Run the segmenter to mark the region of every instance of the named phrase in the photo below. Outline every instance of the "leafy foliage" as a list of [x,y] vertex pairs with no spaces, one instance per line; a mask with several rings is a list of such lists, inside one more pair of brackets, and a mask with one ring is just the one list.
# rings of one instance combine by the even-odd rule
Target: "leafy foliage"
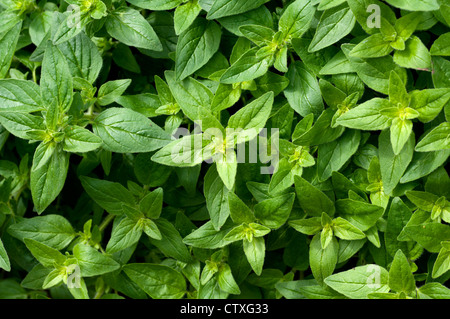
[[446,0],[252,0],[0,0],[0,298],[123,298],[144,299],[217,298],[406,299],[450,298],[450,178],[445,168],[450,154],[450,6]]

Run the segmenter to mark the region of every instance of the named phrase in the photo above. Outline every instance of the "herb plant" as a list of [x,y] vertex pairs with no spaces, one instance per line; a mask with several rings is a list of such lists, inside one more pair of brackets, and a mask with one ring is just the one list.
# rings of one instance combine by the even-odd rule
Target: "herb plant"
[[233,298],[406,299],[450,298],[450,179],[445,168],[450,152],[450,3],[446,0],[139,0],[0,0],[0,298],[152,299],[181,298],[218,299]]

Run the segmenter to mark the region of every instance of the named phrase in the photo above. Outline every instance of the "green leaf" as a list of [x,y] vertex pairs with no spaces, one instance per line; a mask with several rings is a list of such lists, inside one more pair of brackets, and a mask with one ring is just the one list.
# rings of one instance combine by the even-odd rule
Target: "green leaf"
[[383,182],[383,189],[384,193],[390,195],[397,185],[407,168],[413,157],[414,149],[414,134],[411,134],[401,151],[396,155],[391,144],[391,137],[388,131],[384,129],[379,136],[379,158],[382,182]]
[[346,130],[339,138],[332,142],[320,145],[318,149],[317,167],[319,179],[322,181],[329,179],[334,171],[339,171],[358,149],[360,140],[360,132],[356,130]]
[[125,204],[129,206],[135,206],[135,201],[132,193],[119,183],[103,180],[91,178],[92,177],[81,176],[80,180],[84,189],[93,200],[104,209],[111,214],[116,215],[121,215],[123,212],[122,208],[122,204]]
[[159,218],[159,217],[161,213],[163,204],[163,189],[161,188],[157,188],[157,189],[149,193],[145,196],[143,197],[139,203],[140,210],[149,218],[155,219]]
[[403,82],[401,78],[399,76],[395,71],[391,71],[389,79],[389,100],[393,106],[396,106],[400,104],[401,106],[405,107],[409,105],[410,98],[409,97],[405,87],[406,82]]
[[262,55],[258,56],[257,53],[259,48],[256,47],[251,49],[246,52],[234,63],[224,72],[220,79],[220,83],[230,84],[248,81],[250,81],[264,75],[268,71],[269,65],[269,60],[266,56]]
[[429,251],[434,253],[438,253],[441,248],[441,242],[450,240],[450,226],[438,223],[423,223],[423,224],[407,226],[404,229],[405,233],[419,244]]
[[391,55],[377,58],[363,59],[351,56],[350,53],[355,46],[351,44],[343,44],[341,48],[350,63],[350,64],[362,81],[370,88],[376,91],[384,94],[388,94],[389,82],[391,71],[394,70],[400,77],[405,84],[406,82],[406,71],[395,63]]
[[103,140],[103,148],[109,151],[121,153],[134,152],[149,152],[160,148],[169,143],[170,139],[169,135],[157,125],[143,115],[132,110],[120,108],[108,108],[97,116],[93,125],[93,132]]
[[423,138],[416,144],[415,150],[419,152],[426,152],[437,151],[447,149],[447,151],[450,147],[450,140],[449,142],[450,134],[450,122],[444,122],[434,128]]
[[267,93],[243,107],[229,118],[227,129],[234,129],[237,136],[236,144],[252,140],[264,127],[270,115],[274,99],[274,95],[272,91]]
[[289,225],[295,229],[296,230],[304,234],[309,235],[314,235],[321,231],[323,227],[321,222],[321,218],[319,217],[312,217],[310,218],[305,219],[293,220],[289,221]]
[[269,1],[267,0],[257,0],[249,2],[244,0],[217,0],[213,2],[213,3],[207,14],[207,19],[211,20],[220,18],[228,16],[240,14],[257,8]]
[[333,201],[329,198],[322,192],[307,181],[301,177],[295,175],[295,188],[297,196],[298,201],[302,209],[309,215],[318,217],[322,216],[323,212],[327,213],[330,217],[334,215],[335,209]]
[[9,272],[11,270],[11,266],[9,258],[5,249],[2,241],[0,239],[0,268],[5,270]]
[[402,0],[387,0],[386,2],[391,5],[405,10],[412,11],[432,11],[437,10],[439,9],[439,5],[438,1],[434,0],[425,0],[417,2],[411,3],[410,1]]
[[64,147],[64,151],[69,152],[87,152],[92,151],[98,148],[102,145],[102,141],[99,137],[88,130],[78,126],[68,126],[65,130]]
[[393,56],[393,61],[402,67],[423,70],[431,70],[431,56],[427,48],[417,36],[413,36],[412,38],[405,42],[405,50],[402,51],[396,50]]
[[179,232],[172,223],[163,218],[160,218],[154,221],[159,230],[161,234],[161,239],[159,240],[150,238],[150,242],[159,249],[160,249],[162,253],[169,257],[174,258],[182,262],[187,263],[192,261],[190,254]]
[[24,241],[25,244],[32,254],[39,262],[41,264],[45,267],[49,268],[53,268],[56,266],[62,266],[66,260],[68,258],[62,254],[57,250],[39,242],[33,239],[25,238]]
[[48,108],[54,103],[56,103],[57,107],[62,110],[68,110],[72,102],[73,88],[72,78],[69,74],[70,72],[68,64],[62,52],[48,41],[42,64],[42,72],[40,82],[41,94],[44,104]]
[[18,137],[25,139],[30,139],[29,132],[35,130],[42,131],[46,129],[43,118],[39,116],[32,115],[27,113],[15,112],[0,112],[0,122],[6,130],[7,130],[12,134]]
[[177,103],[185,115],[200,126],[203,131],[209,128],[219,129],[223,131],[223,128],[221,124],[211,112],[209,108],[212,102],[213,96],[212,92],[204,85],[198,81],[190,77],[182,81],[178,81],[175,76],[175,72],[171,71],[166,71],[165,76],[171,91]]
[[129,47],[123,44],[118,44],[116,48],[114,49],[113,54],[113,60],[116,64],[122,68],[135,73],[140,73],[141,71],[140,67],[133,54],[133,53]]
[[322,247],[320,236],[319,234],[315,234],[310,244],[309,258],[311,270],[314,277],[319,284],[323,285],[324,279],[331,275],[335,269],[338,257],[339,244],[334,236],[324,250]]
[[400,38],[405,41],[409,39],[416,29],[417,27],[420,22],[420,14],[416,12],[414,12],[405,15],[398,19],[395,23],[394,27],[397,33],[397,39]]
[[64,277],[58,269],[53,269],[46,277],[41,288],[46,289],[52,288],[53,287],[57,285],[62,281]]
[[291,168],[290,167],[286,169],[281,169],[279,168],[273,175],[270,181],[269,186],[269,193],[272,194],[276,194],[281,192],[290,187],[294,184],[294,175]]
[[126,1],[136,6],[144,9],[153,10],[169,10],[174,8],[181,4],[184,1],[180,0],[128,0]]
[[264,237],[254,237],[251,241],[243,240],[243,249],[249,263],[253,270],[257,275],[261,274],[263,267],[265,255],[265,242]]
[[228,192],[228,203],[230,211],[230,216],[234,223],[239,224],[246,223],[250,223],[254,221],[255,217],[253,213],[243,201],[236,195],[232,192]]
[[419,293],[423,294],[431,298],[436,299],[448,299],[450,296],[450,291],[448,288],[441,284],[437,282],[429,282],[419,288]]
[[183,239],[184,243],[191,246],[201,248],[214,249],[223,247],[230,243],[223,238],[226,236],[233,226],[233,223],[229,224],[225,223],[218,232],[211,221],[209,221],[191,233]]
[[192,74],[203,66],[209,61],[219,48],[221,33],[220,27],[214,21],[207,21],[202,18],[197,18],[190,27],[185,30],[180,36],[177,45],[175,67],[176,78],[182,80]]
[[377,33],[368,37],[359,43],[350,51],[350,55],[354,57],[363,58],[371,58],[382,57],[389,54],[394,50],[391,46],[389,41],[386,41],[381,33]]
[[450,268],[450,250],[447,249],[446,245],[442,245],[442,247],[439,253],[433,266],[432,273],[432,278],[436,278],[441,276],[447,272]]
[[233,294],[240,295],[241,291],[233,276],[230,266],[227,264],[222,264],[219,270],[217,277],[218,283],[221,289],[226,292]]
[[8,233],[14,237],[22,241],[26,238],[35,240],[39,242],[55,249],[60,250],[69,245],[71,241],[75,238],[76,234],[69,221],[60,215],[50,214],[43,216],[39,216],[19,221],[19,222],[8,227]]
[[175,9],[174,18],[174,23],[175,32],[178,36],[187,29],[194,21],[203,8],[198,4],[198,0],[193,0],[179,6]]
[[204,160],[203,147],[207,145],[205,144],[201,134],[195,134],[191,135],[185,136],[170,143],[154,154],[151,158],[151,160],[157,163],[170,166],[183,167],[193,167],[201,163]]
[[131,83],[131,79],[125,79],[121,80],[117,80],[111,81],[105,83],[99,88],[97,101],[99,105],[104,106],[110,104],[114,102],[124,93],[127,88]]
[[419,120],[425,123],[429,122],[435,118],[439,114],[450,98],[450,89],[426,89],[422,90],[415,90],[410,93],[411,98],[410,107],[414,109],[419,112]]
[[450,61],[449,61],[442,57],[432,57],[432,64],[433,68],[432,73],[432,78],[434,85],[434,87],[439,88],[441,88],[450,87],[450,83],[448,73],[449,75],[450,69]]
[[112,230],[111,237],[108,243],[106,248],[106,252],[111,254],[125,249],[133,245],[138,242],[142,234],[143,229],[141,225],[134,220],[127,217],[124,217],[120,219],[120,221],[115,223]]
[[255,216],[263,225],[273,229],[276,229],[280,227],[285,224],[288,219],[291,212],[295,197],[295,193],[286,194],[277,196],[260,202],[254,206],[254,210]]
[[104,63],[98,48],[88,36],[83,33],[79,33],[78,35],[68,41],[67,41],[57,46],[66,59],[72,77],[80,77],[92,84],[97,78]]
[[217,90],[212,102],[211,107],[212,112],[218,112],[222,110],[226,109],[234,105],[238,101],[241,96],[241,87],[234,88],[232,85],[220,83]]
[[408,242],[400,241],[399,242],[398,237],[402,231],[402,229],[406,226],[412,215],[411,211],[404,203],[399,197],[395,197],[392,201],[388,214],[386,227],[385,238],[386,251],[393,257],[399,248],[406,253],[405,254],[409,255],[410,250],[410,246]]
[[72,39],[81,33],[86,26],[91,20],[90,15],[85,12],[80,12],[80,10],[75,9],[73,10],[69,10],[64,13],[55,13],[53,16],[52,23],[53,27],[50,34],[49,31],[40,44],[48,39],[51,39],[54,45],[59,45],[67,41]]
[[84,277],[89,277],[96,276],[108,273],[116,270],[120,268],[120,264],[115,261],[111,258],[101,253],[92,247],[84,244],[77,244],[73,249],[73,253],[75,258],[77,258],[78,265],[80,266],[81,274]]
[[382,130],[390,126],[391,122],[390,118],[380,113],[380,109],[382,109],[390,106],[390,102],[384,99],[378,98],[374,98],[361,104],[356,107],[351,109],[343,114],[337,119],[336,123],[343,126],[355,129],[366,130]]
[[30,179],[31,192],[35,208],[39,214],[43,212],[56,198],[60,193],[64,185],[68,171],[69,161],[69,154],[64,152],[60,146],[57,146],[55,150],[45,164],[34,170],[31,170]]
[[123,267],[126,274],[142,289],[153,299],[181,299],[184,295],[186,291],[186,282],[183,276],[177,271],[167,266],[147,263],[141,263],[137,264],[128,264]]
[[4,79],[6,76],[10,68],[19,38],[20,33],[22,26],[22,22],[20,21],[5,34],[3,34],[0,40],[0,79]]
[[205,176],[204,181],[204,192],[206,200],[206,205],[213,225],[216,230],[220,230],[228,218],[230,213],[230,210],[227,197],[230,190],[226,187],[214,166],[211,166]]
[[356,19],[353,13],[350,9],[347,4],[343,4],[334,8],[324,11],[321,17],[315,33],[308,50],[310,52],[314,52],[327,47],[335,43],[350,33],[354,26],[356,21]]
[[443,150],[439,151],[429,152],[423,153],[415,152],[412,160],[405,173],[401,179],[399,183],[405,183],[416,180],[431,173],[444,163],[450,154],[450,150]]
[[289,69],[286,75],[289,80],[289,84],[284,91],[284,94],[288,101],[290,106],[298,113],[304,117],[311,113],[316,117],[321,113],[324,107],[319,86],[316,78],[306,67],[301,61],[297,61],[289,66]]
[[43,104],[38,85],[31,81],[16,79],[0,79],[0,113],[12,111],[15,112],[34,112],[43,109]]
[[279,23],[279,30],[283,32],[283,36],[285,39],[296,38],[300,38],[309,28],[315,12],[315,9],[311,0],[306,1],[296,0],[289,5],[284,11],[280,18]]
[[361,239],[366,237],[366,235],[360,230],[356,227],[351,224],[351,223],[340,217],[337,217],[337,218],[333,220],[332,225],[333,232],[336,237],[346,240],[356,240]]
[[450,44],[449,46],[450,38],[450,31],[439,36],[433,43],[430,49],[430,53],[431,55],[444,56],[449,56],[450,54]]
[[367,299],[369,294],[374,293],[385,293],[389,292],[388,279],[389,274],[386,269],[378,265],[370,264],[369,265],[359,266],[352,269],[335,274],[326,278],[325,283],[333,289],[351,299]]
[[349,199],[340,199],[336,201],[336,210],[341,214],[339,215],[348,221],[361,230],[365,231],[372,227],[384,213],[383,207],[371,204],[357,200]]
[[326,286],[319,285],[315,279],[303,279],[305,280],[285,281],[287,282],[279,281],[275,286],[277,290],[287,299],[301,299],[305,298],[312,299],[341,299],[345,297],[334,290]]
[[389,279],[388,283],[390,288],[398,293],[403,292],[407,294],[415,290],[416,289],[415,280],[412,272],[411,267],[406,257],[400,248],[396,253],[392,262],[389,272]]
[[114,38],[127,45],[155,51],[162,51],[163,48],[161,42],[152,27],[138,11],[134,9],[125,6],[117,9],[108,14],[105,24],[107,32]]
[[239,28],[239,30],[245,37],[253,42],[257,45],[261,47],[262,46],[270,44],[275,34],[275,31],[270,28],[264,26],[256,25],[244,25]]
[[239,32],[239,27],[243,25],[253,24],[260,25],[272,28],[273,26],[273,19],[270,11],[264,6],[259,6],[258,8],[239,14],[231,16],[220,18],[218,20],[223,27],[232,33],[240,37],[243,37],[242,33]]

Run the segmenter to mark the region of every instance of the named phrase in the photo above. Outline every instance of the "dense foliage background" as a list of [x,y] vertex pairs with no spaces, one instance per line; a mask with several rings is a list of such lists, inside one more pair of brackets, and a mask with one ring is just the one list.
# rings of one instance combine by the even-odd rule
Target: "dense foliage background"
[[[0,0],[0,298],[417,298],[450,298],[446,285],[450,275],[450,180],[445,168],[450,152],[450,3],[446,0],[305,0],[287,1],[251,0],[68,0],[62,1]],[[184,134],[179,140],[170,135],[179,127]],[[242,148],[248,152],[243,161],[239,156]],[[234,136],[224,134],[235,128]],[[181,159],[173,156],[183,150]]]

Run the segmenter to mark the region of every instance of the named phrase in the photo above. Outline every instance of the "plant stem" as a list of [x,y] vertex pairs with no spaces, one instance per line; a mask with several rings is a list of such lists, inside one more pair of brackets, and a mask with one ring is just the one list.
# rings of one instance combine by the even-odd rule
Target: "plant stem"
[[109,214],[102,222],[99,227],[100,232],[103,232],[104,230],[115,217],[115,215]]

